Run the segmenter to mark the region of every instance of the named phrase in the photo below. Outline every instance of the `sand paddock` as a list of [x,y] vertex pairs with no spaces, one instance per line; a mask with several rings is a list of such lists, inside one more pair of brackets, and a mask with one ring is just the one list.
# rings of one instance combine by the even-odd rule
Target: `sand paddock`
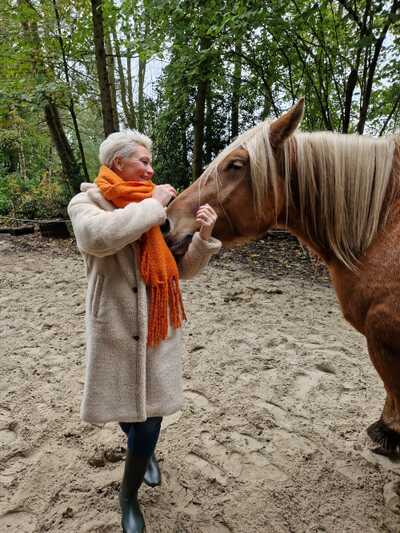
[[[212,533],[361,532],[400,531],[399,465],[373,453],[364,429],[379,416],[384,397],[383,387],[369,361],[364,339],[344,321],[325,275],[311,266],[304,252],[293,242],[270,240],[242,251],[223,253],[198,279],[182,284],[189,322],[185,325],[187,352],[184,367],[186,403],[184,411],[164,420],[159,449],[164,484],[158,489],[143,488],[141,496],[149,533]],[[72,241],[46,242],[35,236],[14,238],[2,236],[0,242],[0,531],[10,533],[52,532],[56,533],[119,532],[118,491],[125,441],[116,423],[96,428],[79,421],[79,407],[84,375],[84,265]]]

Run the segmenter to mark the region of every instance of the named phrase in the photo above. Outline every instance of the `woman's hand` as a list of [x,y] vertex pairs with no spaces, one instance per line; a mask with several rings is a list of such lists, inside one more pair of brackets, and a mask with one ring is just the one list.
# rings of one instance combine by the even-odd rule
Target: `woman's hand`
[[152,195],[153,198],[160,202],[163,207],[167,206],[171,200],[177,196],[177,192],[174,187],[169,184],[164,184],[162,185],[157,185],[154,189]]
[[204,240],[208,241],[212,234],[213,229],[217,219],[217,215],[213,208],[207,204],[200,206],[196,214],[196,220],[200,225],[200,237]]

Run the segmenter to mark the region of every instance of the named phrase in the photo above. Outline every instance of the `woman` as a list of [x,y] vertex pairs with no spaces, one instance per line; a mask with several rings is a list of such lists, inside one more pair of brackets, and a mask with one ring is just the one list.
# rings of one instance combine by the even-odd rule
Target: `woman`
[[177,193],[171,185],[154,185],[152,181],[151,142],[149,138],[135,131],[127,130],[112,134],[101,144],[99,156],[101,167],[94,184],[84,183],[79,194],[72,199],[68,208],[78,246],[85,260],[88,282],[86,302],[87,365],[81,418],[90,423],[103,423],[117,420],[128,437],[128,447],[120,494],[123,530],[127,533],[144,531],[144,520],[137,499],[138,491],[143,481],[152,486],[160,484],[160,474],[154,454],[163,416],[172,414],[182,408],[183,402],[181,363],[183,349],[181,325],[185,316],[179,289],[179,278],[191,278],[206,266],[211,255],[218,252],[221,245],[211,234],[217,217],[213,209],[207,205],[200,207],[197,213],[199,229],[187,251],[177,265],[162,236],[159,226],[166,221],[166,206]]

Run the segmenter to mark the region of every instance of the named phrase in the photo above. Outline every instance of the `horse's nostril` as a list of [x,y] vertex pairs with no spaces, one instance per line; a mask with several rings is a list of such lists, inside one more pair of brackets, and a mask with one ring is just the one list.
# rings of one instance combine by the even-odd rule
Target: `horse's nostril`
[[160,227],[161,231],[164,236],[168,234],[170,230],[170,224],[168,219],[166,219],[166,221]]

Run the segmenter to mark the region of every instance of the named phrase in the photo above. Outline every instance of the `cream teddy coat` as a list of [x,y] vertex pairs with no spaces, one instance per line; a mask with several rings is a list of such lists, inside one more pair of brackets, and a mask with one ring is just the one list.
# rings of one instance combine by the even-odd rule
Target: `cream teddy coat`
[[[69,203],[68,210],[78,246],[85,260],[88,283],[86,299],[86,372],[81,414],[83,420],[92,423],[145,421],[147,417],[171,415],[183,406],[182,367],[183,343],[181,329],[173,330],[170,326],[168,338],[154,348],[147,348],[147,325],[148,303],[146,287],[139,271],[137,239],[153,226],[162,224],[166,219],[166,211],[157,200],[150,198],[118,210],[105,199],[95,184],[83,183],[80,192]],[[204,240],[196,233],[187,252],[178,265],[181,277],[188,280],[205,267],[211,256],[219,251],[221,244],[217,239]]]

